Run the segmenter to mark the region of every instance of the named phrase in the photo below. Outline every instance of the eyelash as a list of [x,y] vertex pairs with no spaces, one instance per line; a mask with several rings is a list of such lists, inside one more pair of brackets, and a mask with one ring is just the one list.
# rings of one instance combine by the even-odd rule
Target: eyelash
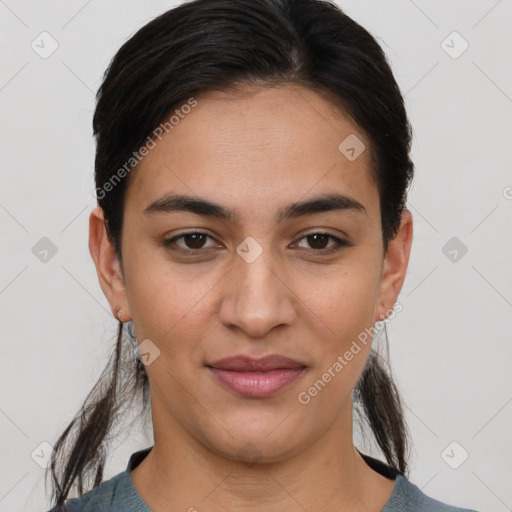
[[[349,246],[349,243],[328,233],[320,232],[313,232],[305,235],[299,239],[299,242],[305,238],[316,235],[322,235],[326,236],[334,241],[336,245],[327,249],[314,249],[306,250],[307,253],[311,255],[329,255],[339,251]],[[186,236],[195,234],[208,236],[207,237],[212,239],[214,238],[206,233],[195,231],[186,232],[171,238],[162,241],[162,245],[169,250],[180,252],[185,255],[197,255],[204,249],[195,249],[197,250],[178,248],[172,248],[171,245],[178,240]]]

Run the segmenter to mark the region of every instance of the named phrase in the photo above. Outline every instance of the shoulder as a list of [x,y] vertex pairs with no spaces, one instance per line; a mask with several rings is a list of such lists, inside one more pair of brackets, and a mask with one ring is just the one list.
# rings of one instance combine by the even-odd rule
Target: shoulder
[[[126,472],[122,472],[101,484],[90,491],[77,498],[72,498],[67,501],[65,507],[66,512],[100,512],[117,510],[114,508],[116,498],[119,494],[119,490],[126,476]],[[57,512],[57,508],[54,507],[47,512]]]
[[427,496],[415,485],[409,481],[406,477],[399,474],[396,478],[396,482],[394,490],[390,498],[381,512],[461,512],[477,512],[471,509],[460,508],[455,506],[446,504]]

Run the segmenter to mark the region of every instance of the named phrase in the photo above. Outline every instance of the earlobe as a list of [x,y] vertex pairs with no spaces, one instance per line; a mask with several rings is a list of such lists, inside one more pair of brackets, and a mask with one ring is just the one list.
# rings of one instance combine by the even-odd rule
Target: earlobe
[[404,209],[402,213],[401,223],[398,231],[396,235],[389,243],[383,266],[376,320],[381,320],[390,315],[397,300],[405,278],[409,260],[412,242],[413,232],[413,221],[412,216],[409,210]]
[[89,220],[89,250],[95,265],[100,286],[110,305],[113,316],[116,317],[119,309],[123,309],[123,317],[129,314],[129,310],[124,279],[118,257],[110,240],[108,239],[103,211],[101,207],[97,207],[92,210]]

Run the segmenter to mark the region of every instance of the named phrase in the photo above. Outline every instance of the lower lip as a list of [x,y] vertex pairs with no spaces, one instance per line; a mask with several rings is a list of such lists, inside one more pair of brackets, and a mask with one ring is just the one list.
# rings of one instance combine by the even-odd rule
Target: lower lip
[[215,377],[231,390],[241,395],[248,397],[264,397],[269,396],[281,390],[295,380],[302,373],[305,368],[279,369],[263,372],[246,372],[221,369],[209,367],[209,369]]

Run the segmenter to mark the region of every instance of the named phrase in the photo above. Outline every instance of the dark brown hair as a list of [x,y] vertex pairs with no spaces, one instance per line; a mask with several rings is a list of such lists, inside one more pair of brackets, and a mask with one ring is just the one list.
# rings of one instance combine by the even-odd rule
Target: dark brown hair
[[[174,110],[194,96],[210,90],[227,91],[246,86],[270,87],[282,84],[301,86],[322,94],[354,121],[371,142],[372,169],[380,199],[383,254],[398,230],[414,168],[410,159],[411,129],[400,92],[384,53],[372,35],[342,11],[335,3],[324,0],[192,0],[165,12],[141,28],[119,50],[109,65],[98,93],[93,125],[96,142],[95,177],[98,203],[104,211],[108,235],[122,265],[121,242],[125,193],[129,179],[112,180],[120,170]],[[125,339],[136,343],[133,332],[125,333],[127,327],[119,323],[116,347],[103,373],[77,414],[55,444],[50,466],[53,482],[53,503],[60,512],[72,487],[76,483],[79,495],[102,482],[106,450],[116,423],[135,400],[142,416],[147,412],[149,392],[148,378],[143,363],[135,358]],[[389,465],[406,475],[408,438],[400,397],[389,370],[373,349],[352,396]]]

